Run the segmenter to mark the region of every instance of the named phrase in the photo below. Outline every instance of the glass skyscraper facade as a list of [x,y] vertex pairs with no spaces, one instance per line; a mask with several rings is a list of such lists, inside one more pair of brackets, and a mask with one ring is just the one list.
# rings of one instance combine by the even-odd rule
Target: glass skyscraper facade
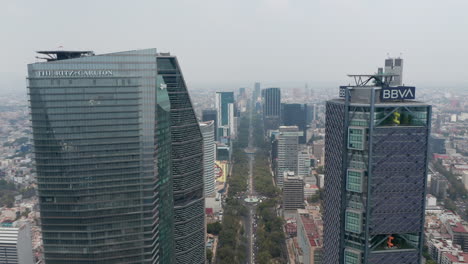
[[262,90],[263,117],[265,132],[268,130],[273,130],[278,129],[281,121],[281,92],[280,88],[269,88]]
[[[28,88],[30,103],[45,259],[48,264],[61,263],[174,263],[181,254],[177,246],[181,213],[180,198],[180,169],[183,165],[177,157],[178,151],[177,145],[186,139],[180,132],[181,120],[187,123],[193,122],[199,128],[190,103],[176,114],[182,101],[189,100],[185,84],[175,84],[168,75],[178,80],[182,79],[175,57],[157,53],[156,49],[139,50],[99,55],[87,52],[50,51],[40,53],[48,55],[48,61],[28,65]],[[183,253],[195,252],[198,244],[203,244],[204,228],[191,228],[189,232],[202,237],[200,243],[195,243]],[[199,148],[193,145],[193,151],[202,152],[200,131],[194,129],[190,140],[200,142]],[[195,178],[191,178],[191,186],[186,190],[203,189],[203,179],[201,174],[198,185]],[[188,177],[202,169],[201,158],[198,171],[197,162],[191,163],[193,171],[182,174]],[[198,196],[184,196],[185,203],[198,203]],[[192,217],[203,215],[203,203],[200,209],[189,211]],[[193,260],[204,260],[204,252],[196,251],[200,256],[188,256]],[[182,98],[170,94],[176,92],[183,93]],[[169,67],[167,61],[175,62]],[[166,67],[172,73],[164,72]]]
[[217,121],[217,113],[216,109],[206,109],[202,110],[202,121],[204,122],[213,120],[214,122],[214,139],[216,142],[217,138],[217,132],[218,128]]
[[229,143],[231,132],[232,125],[234,121],[234,92],[216,92],[216,101],[217,121],[217,125],[218,129],[217,134],[217,141],[225,143]]
[[303,134],[298,131],[297,126],[280,126],[279,131],[277,147],[277,151],[276,172],[275,170],[276,178],[276,183],[278,187],[282,188],[284,180],[284,173],[288,171],[293,172],[295,176],[297,176],[298,170],[298,154],[299,150],[298,137]]
[[307,134],[307,104],[281,104],[282,124],[284,126],[298,126],[299,130],[303,132],[303,135],[299,137],[299,144],[306,144]]
[[171,137],[172,149],[172,166],[174,209],[174,233],[175,247],[174,254],[176,263],[205,263],[205,214],[203,190],[204,186],[203,175],[203,139],[185,82],[176,57],[170,56],[159,56],[157,60],[158,74],[163,80],[168,92],[170,103]]
[[215,165],[216,147],[214,139],[214,122],[212,119],[211,121],[201,122],[200,124],[200,128],[203,138],[203,152],[204,174],[204,193],[205,197],[213,197],[216,195],[215,184],[215,174],[214,169]]
[[[345,263],[362,264],[376,264],[397,263],[420,264],[423,244],[424,211],[425,205],[428,141],[430,129],[431,107],[424,103],[412,100],[383,100],[381,94],[384,89],[400,89],[383,84],[382,86],[373,86],[359,85],[351,87],[341,87],[341,93],[344,98],[327,101],[326,106],[325,186],[324,243],[324,263],[329,264]],[[377,81],[386,77],[376,76]]]

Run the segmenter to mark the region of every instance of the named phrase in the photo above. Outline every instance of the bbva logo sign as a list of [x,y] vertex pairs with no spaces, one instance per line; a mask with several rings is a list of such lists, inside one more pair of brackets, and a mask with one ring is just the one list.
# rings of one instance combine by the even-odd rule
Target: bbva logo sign
[[415,99],[415,87],[400,86],[398,87],[386,87],[382,88],[380,96],[381,101],[398,100],[411,99]]

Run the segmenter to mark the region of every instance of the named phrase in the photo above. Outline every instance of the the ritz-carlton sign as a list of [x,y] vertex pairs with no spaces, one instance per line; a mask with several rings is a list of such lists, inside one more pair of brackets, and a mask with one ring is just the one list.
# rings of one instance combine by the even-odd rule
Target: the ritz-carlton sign
[[44,71],[37,71],[37,76],[40,77],[99,77],[110,76],[114,75],[112,70],[46,70]]

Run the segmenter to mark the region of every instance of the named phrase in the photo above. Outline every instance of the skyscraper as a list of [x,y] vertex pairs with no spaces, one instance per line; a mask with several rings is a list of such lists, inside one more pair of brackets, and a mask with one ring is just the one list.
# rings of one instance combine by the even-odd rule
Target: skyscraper
[[302,148],[304,149],[299,150],[298,155],[298,165],[297,176],[304,178],[310,175],[310,156],[309,152],[307,148]]
[[239,91],[238,95],[239,99],[245,99],[246,97],[246,89],[244,87],[240,87],[242,88],[239,88]]
[[415,264],[420,263],[423,244],[428,139],[430,124],[431,106],[414,100],[415,87],[389,86],[395,76],[393,72],[373,75],[355,75],[356,86],[340,87],[341,99],[327,100],[326,107],[325,201],[324,228],[324,264],[349,263],[384,264],[391,263]]
[[281,122],[283,126],[298,126],[299,130],[303,132],[303,136],[299,136],[299,144],[306,144],[307,134],[307,104],[290,104],[282,103],[281,106],[282,121]]
[[217,92],[216,95],[217,124],[218,125],[217,140],[224,143],[229,143],[230,141],[231,131],[229,130],[233,128],[234,118],[234,92]]
[[283,175],[285,171],[290,171],[297,175],[298,169],[298,138],[302,133],[297,130],[299,129],[295,126],[281,126],[279,129],[278,141],[277,146],[278,150],[277,153],[278,157],[277,159],[276,178],[276,182],[279,187],[283,187]]
[[260,97],[261,90],[260,92],[261,88],[261,84],[259,82],[255,82],[254,84],[253,97],[253,99],[252,97],[254,104],[256,100],[257,102],[259,95]]
[[211,197],[215,196],[215,177],[214,173],[215,161],[215,157],[216,147],[214,139],[214,120],[200,123],[200,127],[203,138],[203,146],[204,180],[204,193],[205,197]]
[[28,65],[28,75],[31,112],[45,259],[48,264],[65,263],[72,261],[83,263],[183,263],[187,260],[196,263],[204,263],[204,225],[202,137],[176,57],[156,52],[156,48],[140,50],[97,55],[89,51],[45,51],[40,53],[47,56],[47,61]]
[[281,93],[280,88],[268,88],[263,90],[262,91],[263,117],[264,121],[264,125],[265,131],[270,130],[278,129],[281,121]]
[[31,230],[29,224],[26,223],[21,225],[20,227],[0,227],[0,263],[11,264],[33,264],[34,262],[33,252],[31,238]]
[[283,211],[292,211],[296,212],[297,208],[298,209],[304,208],[304,182],[302,178],[294,175],[294,173],[285,171],[286,176],[284,176],[283,199]]
[[174,200],[174,217],[175,263],[205,263],[205,215],[203,191],[203,140],[198,123],[182,73],[176,57],[162,54],[157,59],[158,75],[162,77],[163,84],[158,87],[167,87],[170,103],[170,115],[172,151],[172,168]]
[[216,109],[205,109],[203,110],[202,111],[202,121],[204,122],[213,120],[214,122],[214,140],[217,140],[217,127],[218,129],[217,122],[217,113]]

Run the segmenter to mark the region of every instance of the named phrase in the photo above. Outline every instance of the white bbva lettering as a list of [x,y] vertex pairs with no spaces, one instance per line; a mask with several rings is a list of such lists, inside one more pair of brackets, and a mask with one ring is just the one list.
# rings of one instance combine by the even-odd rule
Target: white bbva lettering
[[404,98],[407,92],[407,90],[398,90],[400,98]]
[[409,87],[407,90],[406,96],[412,95],[411,96],[412,99],[414,97],[414,95]]
[[383,98],[385,99],[389,99],[390,97],[390,90],[383,90]]

